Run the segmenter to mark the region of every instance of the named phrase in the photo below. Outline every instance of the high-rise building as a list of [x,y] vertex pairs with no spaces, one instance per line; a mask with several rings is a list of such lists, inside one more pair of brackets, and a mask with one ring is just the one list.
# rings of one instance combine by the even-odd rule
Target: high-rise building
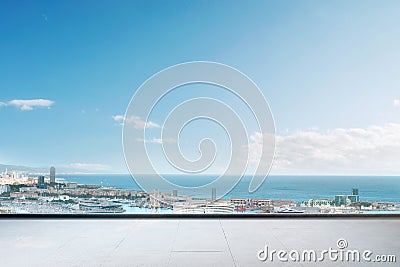
[[348,198],[352,204],[355,203],[359,202],[359,200],[358,189],[356,188],[352,188],[352,195],[348,196]]
[[335,205],[338,206],[346,205],[347,196],[343,195],[336,195],[335,198]]
[[56,173],[55,167],[51,167],[50,170],[50,184],[53,185],[55,184],[55,171]]
[[173,189],[173,196],[176,197],[178,196],[178,190],[177,189]]
[[38,176],[38,180],[37,185],[39,188],[43,188],[46,187],[45,182],[45,177],[43,176]]
[[216,200],[216,188],[212,188],[212,196],[211,200],[214,201]]
[[353,188],[352,191],[352,195],[358,195],[358,189],[357,188]]
[[346,197],[350,200],[351,204],[359,202],[359,196],[357,195],[350,195]]

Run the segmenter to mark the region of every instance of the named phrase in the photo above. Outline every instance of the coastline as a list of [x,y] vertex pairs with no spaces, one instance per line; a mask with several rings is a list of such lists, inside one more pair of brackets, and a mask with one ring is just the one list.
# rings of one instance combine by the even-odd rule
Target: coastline
[[[245,177],[235,188],[224,197],[216,202],[216,207],[210,196],[188,196],[181,192],[167,192],[160,189],[154,192],[145,193],[134,182],[130,175],[118,175],[98,174],[74,175],[60,175],[57,179],[58,186],[36,187],[34,177],[29,178],[29,183],[25,186],[15,188],[16,192],[10,193],[8,199],[3,197],[0,201],[0,213],[62,214],[83,214],[106,213],[139,214],[170,214],[178,212],[176,204],[183,203],[179,209],[184,213],[207,213],[230,212],[234,214],[265,213],[276,214],[281,213],[294,214],[298,213],[311,214],[400,214],[400,177],[389,177],[331,176],[327,177],[311,176],[270,176],[256,193],[252,194],[246,192],[248,185],[249,177]],[[352,188],[359,190],[359,204],[344,203],[340,204],[335,203],[335,197],[349,195]],[[167,200],[165,204],[153,200],[161,197]],[[181,179],[188,179],[184,176],[180,176]]]

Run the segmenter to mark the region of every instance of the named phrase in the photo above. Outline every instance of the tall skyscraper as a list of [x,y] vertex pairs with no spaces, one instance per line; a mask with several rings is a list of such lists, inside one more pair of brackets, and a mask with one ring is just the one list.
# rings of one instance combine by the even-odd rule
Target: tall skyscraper
[[212,188],[212,201],[215,201],[216,199],[216,188]]
[[55,184],[55,171],[56,173],[55,167],[51,167],[50,170],[50,184],[53,185]]

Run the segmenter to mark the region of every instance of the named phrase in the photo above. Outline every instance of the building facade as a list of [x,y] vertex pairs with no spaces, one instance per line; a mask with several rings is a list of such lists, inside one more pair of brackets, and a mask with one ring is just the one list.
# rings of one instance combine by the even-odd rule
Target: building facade
[[55,184],[55,175],[56,171],[55,167],[51,167],[50,170],[50,184],[53,185]]

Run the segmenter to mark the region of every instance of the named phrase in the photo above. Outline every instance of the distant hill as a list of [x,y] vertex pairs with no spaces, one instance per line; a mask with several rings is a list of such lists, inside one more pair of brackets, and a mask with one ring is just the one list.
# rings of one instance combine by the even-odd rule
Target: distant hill
[[[0,173],[5,171],[7,168],[8,172],[10,172],[14,171],[25,172],[32,174],[47,174],[49,173],[50,165],[47,169],[47,167],[34,167],[19,165],[1,164],[0,162]],[[96,172],[92,172],[85,170],[80,170],[80,169],[64,167],[65,166],[59,167],[55,166],[57,174],[73,173],[74,174],[91,174]]]
[[[31,174],[36,174],[34,173],[41,174],[48,174],[50,169],[50,166],[46,167],[34,167],[19,165],[1,164],[0,162],[0,173],[5,171],[7,168],[9,172],[15,171],[26,172],[27,172]],[[57,166],[56,164],[56,173],[59,174],[90,174],[97,173],[99,172],[76,168],[71,168],[64,166]]]
[[34,172],[48,172],[48,169],[44,168],[37,168],[24,166],[16,165],[12,165],[0,164],[0,172],[2,172],[8,169],[8,171],[17,171]]

